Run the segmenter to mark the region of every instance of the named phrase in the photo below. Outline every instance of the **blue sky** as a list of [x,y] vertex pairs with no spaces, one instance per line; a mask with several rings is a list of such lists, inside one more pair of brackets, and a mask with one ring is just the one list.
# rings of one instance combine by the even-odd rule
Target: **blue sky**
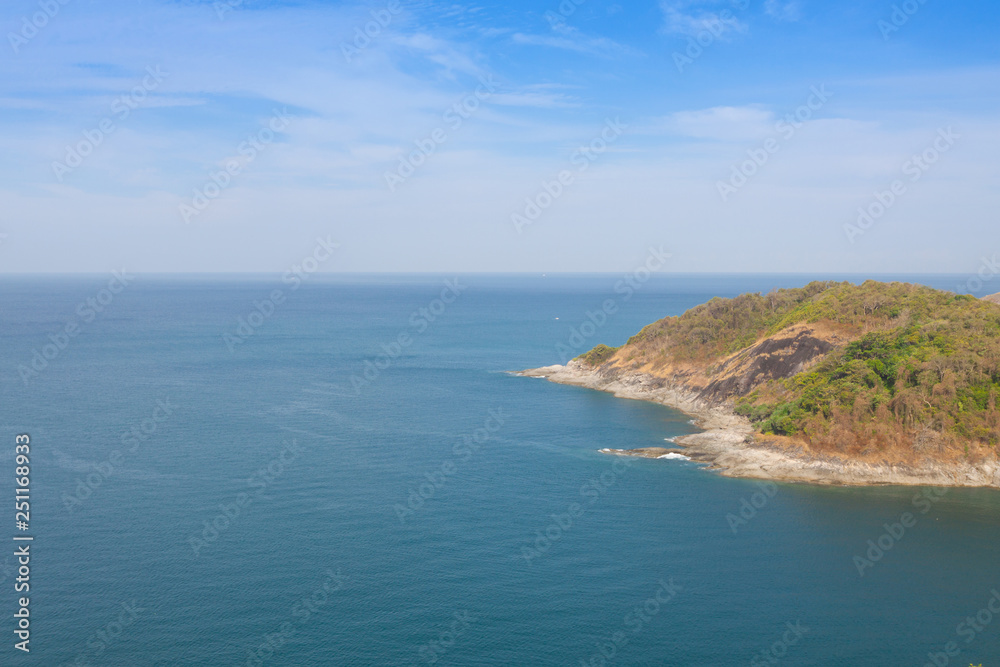
[[0,117],[0,272],[282,271],[311,252],[320,236],[341,244],[324,271],[627,271],[643,261],[651,245],[669,249],[673,271],[975,272],[1000,250],[996,229],[1000,207],[1000,66],[997,42],[1000,6],[990,2],[758,0],[575,1],[494,3],[178,1],[8,0],[0,12]]

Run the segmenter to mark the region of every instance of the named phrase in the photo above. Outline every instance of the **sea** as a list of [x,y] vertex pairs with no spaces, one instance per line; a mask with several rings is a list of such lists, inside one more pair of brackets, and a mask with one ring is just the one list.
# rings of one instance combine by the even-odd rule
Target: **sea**
[[[670,439],[697,431],[689,416],[666,407],[516,375],[515,371],[563,362],[599,343],[620,345],[647,324],[715,298],[803,285],[814,279],[911,281],[950,290],[1000,291],[960,275],[305,275],[107,275],[0,277],[0,496],[0,541],[0,666],[385,665],[693,666],[736,665],[895,666],[1000,665],[1000,493],[994,490],[893,487],[841,488],[729,479],[685,459],[624,459],[598,451],[670,445]],[[16,516],[15,481],[27,477],[27,516]]]

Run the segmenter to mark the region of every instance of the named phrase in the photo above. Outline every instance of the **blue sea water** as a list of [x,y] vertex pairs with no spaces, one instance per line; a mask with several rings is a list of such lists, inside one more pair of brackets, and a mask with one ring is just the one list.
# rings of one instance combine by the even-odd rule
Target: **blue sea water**
[[[649,322],[717,297],[803,284],[818,276],[657,276],[629,296],[617,276],[465,276],[448,288],[449,276],[316,276],[296,289],[274,276],[138,276],[119,294],[103,293],[110,276],[12,277],[0,279],[0,494],[12,499],[15,434],[31,435],[30,655],[15,649],[16,577],[14,506],[8,501],[0,560],[1,665],[845,665],[939,665],[998,664],[1000,621],[987,606],[1000,586],[1000,493],[988,490],[949,490],[931,504],[913,488],[828,488],[728,479],[679,460],[625,460],[598,454],[598,449],[647,447],[695,430],[686,415],[663,407],[512,375],[507,371],[552,364],[601,342],[618,345]],[[902,276],[932,286],[955,290],[961,276]],[[609,299],[615,311],[596,327],[583,326]],[[894,526],[909,511],[915,525]],[[60,336],[74,322],[76,335]]]

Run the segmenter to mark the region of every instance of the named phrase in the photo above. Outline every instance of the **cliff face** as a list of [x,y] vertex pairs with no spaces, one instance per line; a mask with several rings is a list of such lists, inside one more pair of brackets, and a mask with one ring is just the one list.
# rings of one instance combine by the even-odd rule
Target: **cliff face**
[[840,341],[817,332],[815,328],[799,325],[787,329],[725,359],[710,371],[711,382],[701,391],[705,397],[715,402],[722,402],[734,397],[744,396],[768,381],[789,378],[805,370],[836,347]]
[[808,369],[830,352],[848,343],[849,338],[826,327],[818,325],[796,324],[764,338],[741,350],[720,358],[658,365],[654,363],[636,365],[635,349],[627,345],[616,351],[605,363],[593,366],[599,375],[609,380],[635,373],[647,376],[649,384],[673,385],[690,391],[707,405],[717,406],[731,403],[733,399],[745,396],[769,381],[790,378]]
[[1000,304],[1000,293],[995,294],[983,297],[983,300],[998,304]]

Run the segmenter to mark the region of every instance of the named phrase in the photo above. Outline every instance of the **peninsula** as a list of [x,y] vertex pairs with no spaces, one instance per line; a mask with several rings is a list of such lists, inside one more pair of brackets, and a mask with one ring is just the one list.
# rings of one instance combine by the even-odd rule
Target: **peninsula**
[[602,451],[613,454],[657,458],[680,453],[730,476],[828,484],[858,485],[887,484],[1000,487],[1000,412],[997,407],[1000,378],[1000,294],[980,299],[912,284],[869,281],[863,284],[814,282],[802,288],[741,295],[731,299],[715,298],[682,314],[649,324],[618,349],[601,344],[565,365],[524,371],[522,375],[611,392],[621,397],[657,402],[689,413],[705,431],[676,440],[681,447]]

